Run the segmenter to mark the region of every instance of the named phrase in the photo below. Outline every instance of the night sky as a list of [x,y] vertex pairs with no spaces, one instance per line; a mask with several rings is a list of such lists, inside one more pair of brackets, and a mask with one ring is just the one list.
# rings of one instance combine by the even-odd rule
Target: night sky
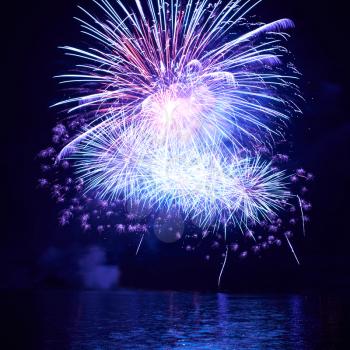
[[[5,175],[2,185],[2,224],[0,243],[0,288],[80,287],[75,270],[77,258],[87,245],[100,245],[106,251],[108,264],[118,264],[122,275],[120,283],[125,286],[159,288],[187,288],[200,289],[215,288],[221,261],[207,263],[196,253],[189,256],[176,245],[164,245],[151,238],[143,247],[142,253],[135,259],[134,248],[135,242],[119,242],[115,239],[105,240],[83,236],[76,226],[60,228],[57,223],[57,207],[47,194],[37,189],[38,167],[36,154],[50,143],[50,131],[59,117],[58,111],[48,107],[61,97],[59,85],[51,77],[63,72],[70,62],[57,47],[66,44],[78,44],[81,39],[78,23],[72,19],[80,13],[74,0],[49,1],[48,0],[11,2],[12,8],[3,11],[2,49],[5,62],[2,66],[2,83],[5,93],[2,105],[2,153]],[[303,106],[304,116],[294,120],[290,131],[294,146],[293,161],[316,175],[311,194],[313,209],[305,240],[298,241],[296,247],[302,264],[298,267],[287,247],[265,254],[263,260],[229,261],[223,280],[223,288],[233,290],[258,290],[340,289],[350,286],[349,182],[350,121],[348,115],[349,92],[347,47],[348,43],[347,12],[341,1],[297,0],[266,0],[254,11],[263,22],[286,17],[295,21],[296,29],[292,30],[288,48],[293,52],[298,69],[303,73],[301,85],[306,101]],[[54,249],[56,261],[47,263],[48,256]],[[81,0],[79,4],[90,6],[90,2]]]

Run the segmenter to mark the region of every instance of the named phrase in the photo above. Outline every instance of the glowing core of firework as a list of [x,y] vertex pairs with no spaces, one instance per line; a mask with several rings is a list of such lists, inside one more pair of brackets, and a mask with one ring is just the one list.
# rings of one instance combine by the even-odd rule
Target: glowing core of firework
[[212,112],[215,105],[215,98],[206,87],[202,86],[193,91],[184,91],[176,85],[172,85],[168,89],[156,93],[145,100],[142,105],[142,119],[149,122],[148,129],[156,131],[160,142],[166,138],[169,143],[169,138],[178,142],[186,143],[194,138],[205,126],[206,118],[202,116]]

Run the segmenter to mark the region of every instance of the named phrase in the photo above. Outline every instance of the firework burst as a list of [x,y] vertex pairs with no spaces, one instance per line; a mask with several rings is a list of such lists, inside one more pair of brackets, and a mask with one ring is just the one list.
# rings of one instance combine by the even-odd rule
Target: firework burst
[[[136,1],[130,8],[120,1],[95,0],[96,12],[89,12],[82,8],[83,18],[79,20],[83,32],[92,44],[86,48],[67,46],[61,48],[78,62],[69,73],[57,77],[62,84],[69,86],[70,97],[56,104],[68,114],[66,121],[55,127],[53,141],[58,147],[45,149],[39,154],[41,158],[51,160],[52,164],[45,163],[42,167],[44,174],[54,169],[55,179],[40,178],[40,187],[51,187],[53,196],[60,203],[71,202],[60,217],[61,225],[68,223],[77,211],[84,230],[90,230],[89,218],[103,210],[108,222],[118,206],[137,207],[136,213],[126,215],[131,221],[162,212],[175,213],[203,230],[202,238],[207,237],[209,231],[224,227],[225,237],[228,227],[237,227],[254,241],[253,252],[258,253],[272,242],[282,242],[270,234],[281,230],[289,245],[291,235],[285,235],[286,227],[276,213],[290,211],[295,200],[305,209],[309,204],[300,197],[307,191],[305,185],[300,193],[293,192],[293,183],[303,179],[307,182],[313,177],[302,169],[290,178],[282,167],[288,156],[276,153],[276,144],[285,141],[285,130],[291,117],[300,113],[296,100],[301,99],[296,82],[300,74],[288,60],[288,52],[283,45],[288,37],[285,31],[294,26],[290,19],[281,19],[268,24],[248,22],[245,17],[261,0],[231,0],[224,2],[163,0]],[[111,225],[120,234],[128,231],[142,233],[138,251],[146,230],[144,224],[124,224]],[[249,227],[260,227],[269,238],[259,243]],[[72,164],[74,170],[64,182],[57,180],[58,169],[68,170]],[[231,249],[225,244],[225,262],[228,250],[238,251],[237,244],[232,242]],[[108,231],[106,225],[100,224],[96,230],[100,233]],[[297,220],[293,217],[289,222],[293,226]],[[245,257],[248,252],[242,251],[240,256]]]
[[67,54],[78,57],[82,62],[76,66],[78,72],[59,76],[63,83],[77,84],[77,96],[61,102],[56,105],[71,105],[69,113],[86,113],[90,121],[86,129],[70,141],[58,155],[58,159],[71,158],[76,159],[77,174],[84,179],[88,190],[94,191],[102,198],[144,199],[155,207],[177,205],[189,217],[225,217],[236,222],[245,222],[249,219],[255,220],[278,207],[278,199],[286,195],[282,173],[271,174],[268,165],[259,161],[258,148],[272,145],[274,138],[283,136],[283,126],[290,113],[298,111],[296,105],[281,92],[292,89],[295,75],[288,76],[279,74],[280,58],[286,50],[280,45],[285,36],[281,31],[294,25],[287,19],[258,25],[253,29],[238,36],[237,29],[243,32],[244,16],[258,1],[229,1],[227,5],[190,1],[183,7],[180,2],[148,1],[145,7],[139,1],[135,1],[135,13],[127,9],[121,1],[116,1],[116,8],[105,0],[95,2],[105,15],[103,21],[84,10],[87,20],[80,20],[84,33],[95,39],[95,47],[85,50],[67,46],[63,48]]

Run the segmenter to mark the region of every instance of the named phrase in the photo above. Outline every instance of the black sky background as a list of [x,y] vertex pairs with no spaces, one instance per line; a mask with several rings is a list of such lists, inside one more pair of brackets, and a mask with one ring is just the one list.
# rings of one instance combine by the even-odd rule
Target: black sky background
[[[177,248],[151,241],[137,259],[124,241],[123,250],[116,241],[101,242],[84,239],[75,227],[60,229],[57,224],[57,207],[47,194],[36,189],[38,166],[35,160],[36,154],[50,143],[50,131],[58,117],[57,110],[48,108],[62,96],[59,87],[52,77],[67,68],[70,62],[57,47],[66,44],[78,44],[81,39],[78,23],[71,18],[80,14],[75,0],[50,1],[14,2],[2,15],[2,28],[1,43],[5,62],[2,66],[2,85],[4,89],[2,108],[2,160],[5,178],[2,182],[2,219],[0,243],[0,288],[34,288],[55,286],[76,286],[74,274],[74,258],[85,244],[103,244],[108,254],[109,264],[119,263],[122,274],[121,283],[129,286],[157,288],[214,288],[220,266],[216,262],[206,263],[196,254],[189,256]],[[305,241],[296,247],[303,265],[298,267],[287,249],[265,254],[264,259],[257,261],[253,259],[246,262],[229,261],[223,280],[223,288],[233,290],[296,289],[323,288],[342,289],[350,286],[349,174],[350,120],[348,116],[349,100],[348,60],[347,46],[349,42],[345,1],[295,0],[266,0],[254,10],[263,22],[286,17],[293,19],[296,25],[287,47],[294,53],[296,66],[303,73],[302,88],[306,99],[303,118],[295,119],[291,129],[295,146],[294,158],[301,166],[314,173],[316,178],[312,186],[313,210]],[[48,275],[41,258],[50,247],[56,247],[61,253],[61,261]],[[90,1],[79,1],[78,3],[90,7]]]

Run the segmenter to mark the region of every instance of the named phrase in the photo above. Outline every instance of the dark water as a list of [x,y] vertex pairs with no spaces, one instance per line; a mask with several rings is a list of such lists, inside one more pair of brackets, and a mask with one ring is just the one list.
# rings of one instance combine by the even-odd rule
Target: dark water
[[2,342],[7,341],[8,345],[0,348],[5,349],[70,349],[74,350],[131,349],[262,349],[270,350],[279,349],[291,350],[318,349],[350,349],[349,343],[350,330],[349,305],[346,298],[292,295],[287,296],[211,294],[191,292],[116,291],[112,292],[96,291],[73,292],[59,291],[48,291],[32,293],[6,293],[1,296]]

